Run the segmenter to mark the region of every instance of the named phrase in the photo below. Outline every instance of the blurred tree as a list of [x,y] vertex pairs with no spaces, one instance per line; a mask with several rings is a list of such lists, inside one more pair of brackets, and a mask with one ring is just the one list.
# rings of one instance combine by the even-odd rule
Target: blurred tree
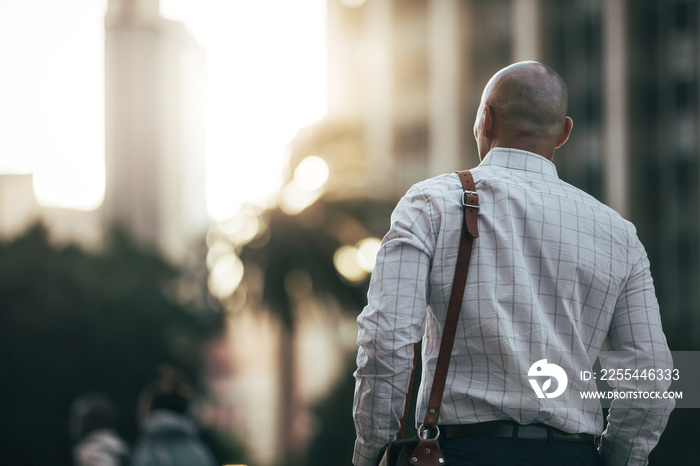
[[[284,440],[282,455],[285,465],[307,464],[304,451],[294,444],[292,428],[295,405],[295,368],[293,340],[298,312],[294,277],[298,277],[300,272],[309,279],[313,296],[319,300],[332,300],[343,310],[356,315],[365,303],[368,282],[366,278],[357,282],[349,282],[334,267],[334,255],[341,246],[354,244],[368,237],[384,233],[387,228],[388,213],[392,206],[362,200],[342,202],[317,201],[298,215],[289,215],[277,208],[262,213],[266,226],[257,238],[242,247],[239,254],[246,271],[256,270],[261,272],[262,287],[257,293],[252,290],[260,285],[249,282],[244,276],[243,287],[249,286],[244,292],[249,306],[254,309],[267,309],[283,323],[283,335],[280,343],[281,397],[283,409],[279,426],[281,435]],[[344,409],[350,411],[352,399],[351,395]],[[253,274],[253,281],[257,282],[258,274]],[[352,419],[348,424],[352,432]]]
[[310,445],[306,464],[311,465],[338,466],[345,466],[349,464],[353,454],[353,448],[355,437],[355,433],[352,415],[352,404],[355,382],[351,368],[354,367],[355,357],[349,357],[345,362],[345,366],[349,368],[338,382],[335,388],[320,402],[315,406],[316,424],[316,433]]
[[339,274],[334,265],[334,255],[341,246],[357,242],[373,234],[366,226],[367,222],[362,214],[363,210],[373,210],[377,207],[369,208],[361,203],[330,203],[318,201],[299,215],[288,215],[279,209],[269,210],[263,214],[266,218],[266,227],[259,237],[243,247],[240,256],[244,264],[254,265],[264,272],[261,300],[272,313],[279,317],[287,330],[293,331],[295,323],[294,297],[289,287],[293,285],[287,281],[290,273],[299,270],[306,272],[311,280],[314,294],[318,297],[331,297],[341,303],[344,310],[355,312],[366,301],[367,279],[357,283],[348,282]]
[[[330,393],[316,405],[314,410],[316,418],[315,434],[310,445],[306,465],[343,466],[348,464],[353,455],[355,440],[356,436],[352,414],[355,384],[354,372],[356,355],[353,351],[345,362],[347,370]],[[407,414],[404,438],[417,437],[415,417],[418,387],[421,379],[421,361],[419,356],[417,361],[410,401]]]
[[54,247],[49,242],[44,227],[37,226],[11,242],[0,243],[0,357],[4,365],[0,381],[0,438],[4,439],[0,453],[0,465],[71,465],[70,442],[67,426],[68,409],[72,400],[86,391],[97,390],[108,393],[117,401],[120,411],[122,432],[128,440],[134,439],[136,428],[136,399],[140,390],[156,377],[159,364],[170,364],[183,370],[193,382],[199,380],[201,345],[218,330],[220,323],[214,312],[192,312],[172,298],[172,286],[179,273],[156,254],[139,248],[123,233],[115,231],[103,252],[89,253],[74,246]]

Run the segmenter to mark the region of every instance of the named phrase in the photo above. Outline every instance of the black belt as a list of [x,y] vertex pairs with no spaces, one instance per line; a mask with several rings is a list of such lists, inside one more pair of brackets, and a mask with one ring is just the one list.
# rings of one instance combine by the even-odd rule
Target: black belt
[[455,439],[477,437],[498,437],[502,438],[543,440],[582,443],[594,445],[595,436],[589,434],[581,433],[571,434],[544,424],[537,424],[519,425],[518,423],[510,421],[491,421],[481,423],[457,425],[439,425],[440,437],[446,439]]

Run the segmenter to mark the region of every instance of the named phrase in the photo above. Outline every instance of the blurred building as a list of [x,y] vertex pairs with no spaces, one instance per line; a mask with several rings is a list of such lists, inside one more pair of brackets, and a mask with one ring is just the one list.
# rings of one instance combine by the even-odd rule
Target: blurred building
[[144,245],[156,249],[175,265],[190,265],[195,261],[203,262],[203,242],[209,225],[205,194],[205,83],[206,52],[195,42],[181,23],[160,17],[158,0],[110,0],[105,20],[106,190],[103,205],[95,211],[87,211],[45,207],[38,204],[33,192],[32,175],[4,175],[0,177],[0,237],[11,238],[38,221],[46,225],[53,241],[60,243],[73,242],[89,248],[100,247],[107,230],[119,225]]
[[700,49],[700,4],[695,0],[591,0],[570,2],[542,1],[544,59],[560,72],[569,85],[570,111],[576,125],[572,137],[556,160],[563,178],[595,195],[634,222],[649,254],[665,327],[672,349],[689,349],[700,342],[700,252],[698,248],[700,196],[698,185],[700,173],[700,144],[698,137],[700,111],[698,53]]
[[87,211],[43,206],[39,204],[34,193],[33,180],[33,174],[0,174],[0,240],[10,240],[23,233],[29,228],[40,223],[46,227],[53,243],[60,244],[76,243],[87,249],[96,249],[102,244],[103,236],[102,220],[99,211]]
[[[694,0],[646,0],[626,3],[627,54],[624,58],[627,65],[628,131],[630,187],[629,192],[630,215],[635,222],[649,253],[665,324],[672,333],[672,349],[696,349],[700,340],[700,253],[697,240],[700,235],[700,179],[700,101],[699,97],[700,3]],[[678,341],[681,348],[673,346],[673,341]]]
[[103,214],[106,225],[118,225],[125,228],[145,244],[155,246],[175,263],[182,263],[193,249],[193,244],[201,245],[208,226],[205,192],[205,83],[206,53],[193,39],[181,23],[161,18],[159,11],[159,0],[110,0],[105,20],[106,165],[106,187]]
[[0,176],[0,237],[4,239],[8,239],[16,236],[24,232],[29,226],[38,222],[41,218],[41,207],[38,203],[34,194],[33,187],[33,176],[29,174],[5,174]]
[[697,245],[700,234],[698,177],[700,160],[698,91],[699,5],[695,0],[578,0],[567,2],[551,0],[328,0],[329,113],[323,122],[301,131],[292,145],[291,169],[311,154],[323,157],[330,170],[325,199],[397,200],[416,180],[478,164],[472,128],[482,89],[494,71],[520,60],[538,60],[555,68],[569,84],[569,112],[575,123],[572,138],[554,157],[561,177],[606,202],[638,226],[640,235],[649,252],[666,326],[681,346],[700,339],[700,252]]

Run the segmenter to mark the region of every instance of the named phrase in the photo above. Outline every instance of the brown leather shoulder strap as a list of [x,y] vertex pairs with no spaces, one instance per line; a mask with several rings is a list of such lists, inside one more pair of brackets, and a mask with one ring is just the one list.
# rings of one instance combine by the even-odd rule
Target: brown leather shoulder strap
[[[456,268],[451,293],[446,319],[430,396],[423,425],[427,430],[436,428],[450,361],[465,288],[468,269],[472,251],[474,238],[478,237],[478,229],[477,220],[479,205],[479,200],[472,174],[467,170],[458,172],[463,187],[462,202],[464,219],[462,228]],[[404,434],[406,411],[401,422],[399,438]],[[407,412],[411,389],[410,385],[406,400],[406,410]],[[419,347],[417,343],[413,351],[418,352]],[[414,370],[415,366],[416,352],[414,358]],[[410,381],[412,385],[413,374]]]
[[472,175],[469,171],[463,171],[458,173],[464,189],[462,200],[464,219],[459,248],[457,262],[445,324],[439,352],[430,396],[423,424],[425,428],[432,429],[436,428],[455,338],[465,287],[474,238],[478,237],[477,218],[479,206],[479,201]]

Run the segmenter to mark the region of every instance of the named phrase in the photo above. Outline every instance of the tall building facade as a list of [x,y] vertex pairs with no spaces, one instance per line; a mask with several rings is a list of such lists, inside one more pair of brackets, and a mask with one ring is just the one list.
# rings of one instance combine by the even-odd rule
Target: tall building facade
[[638,226],[639,234],[649,252],[664,320],[673,340],[686,347],[700,340],[700,250],[698,246],[700,195],[699,81],[700,3],[694,0],[383,0],[328,0],[329,110],[326,120],[301,132],[292,146],[292,168],[308,155],[323,155],[331,170],[325,199],[397,200],[411,184],[423,178],[478,164],[472,128],[481,92],[489,77],[501,67],[520,60],[538,60],[551,66],[561,74],[569,86],[569,112],[575,122],[571,139],[554,157],[561,177],[615,208]]
[[543,1],[546,21],[543,31],[546,56],[569,84],[570,109],[576,125],[573,135],[557,161],[563,178],[597,196],[634,222],[649,254],[666,331],[674,349],[691,349],[700,343],[700,247],[700,191],[698,187],[700,172],[700,114],[698,53],[700,49],[700,3],[695,0],[581,0],[574,2]]
[[628,57],[629,133],[631,190],[630,199],[631,213],[649,253],[664,320],[683,349],[695,349],[700,341],[700,253],[697,243],[700,232],[700,139],[699,61],[700,43],[700,4],[693,0],[645,0],[626,2],[627,27],[629,36]]
[[33,192],[31,175],[0,175],[0,238],[13,238],[38,221],[46,225],[53,243],[75,243],[92,249],[101,247],[106,231],[116,225],[122,227],[143,245],[155,249],[174,264],[188,268],[202,261],[204,239],[209,225],[206,205],[205,176],[205,90],[206,54],[180,23],[160,17],[158,0],[110,0],[105,19],[105,123],[106,190],[103,205],[92,211],[45,207],[38,204]]
[[124,228],[145,245],[153,246],[175,263],[186,261],[195,243],[201,243],[208,227],[205,191],[205,81],[206,53],[193,39],[181,23],[167,20],[159,15],[159,0],[110,0],[105,20],[106,165],[106,183],[103,213],[106,227],[117,225]]
[[540,59],[539,0],[373,0],[361,1],[329,0],[327,4],[328,20],[329,108],[327,118],[316,126],[301,132],[292,146],[292,166],[313,152],[323,154],[331,169],[327,198],[356,197],[374,199],[395,199],[419,179],[478,164],[472,129],[481,90],[494,71],[515,59]]

